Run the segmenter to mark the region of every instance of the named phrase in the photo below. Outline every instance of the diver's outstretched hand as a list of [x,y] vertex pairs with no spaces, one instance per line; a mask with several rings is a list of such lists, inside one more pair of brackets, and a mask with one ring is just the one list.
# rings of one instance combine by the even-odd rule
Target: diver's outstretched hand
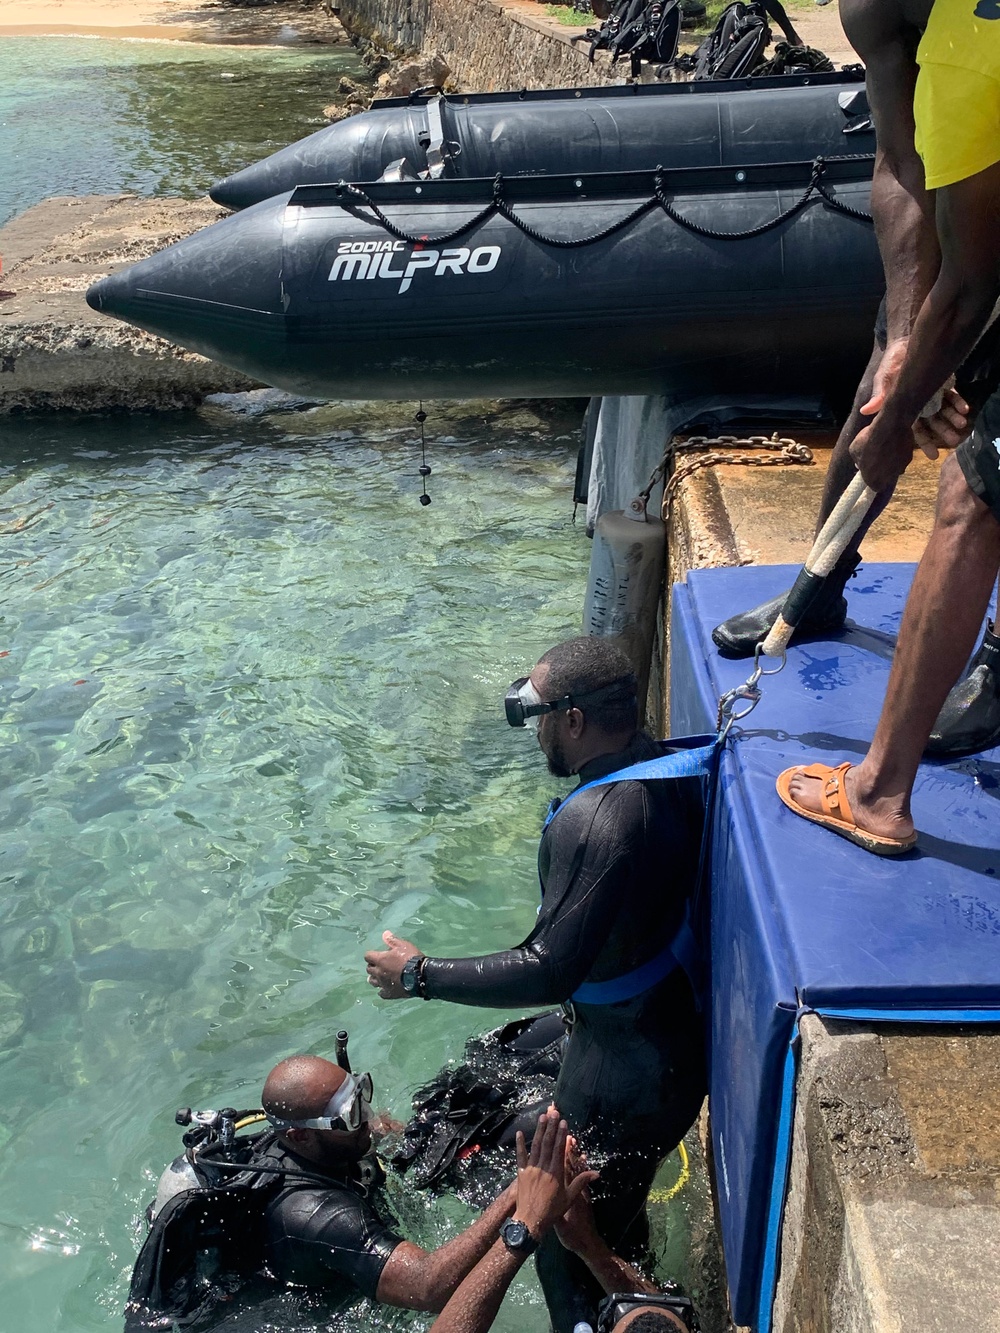
[[597,1172],[577,1169],[570,1165],[570,1156],[576,1145],[556,1107],[551,1106],[539,1119],[532,1141],[530,1155],[521,1130],[516,1135],[518,1168],[515,1219],[523,1221],[537,1241],[545,1235],[580,1197],[589,1183],[597,1178]]
[[401,974],[404,966],[408,959],[419,954],[419,949],[409,941],[399,939],[390,931],[384,931],[382,938],[388,949],[381,951],[370,951],[365,954],[365,959],[369,984],[377,988],[381,999],[397,999],[408,998],[401,982]]
[[[586,1251],[598,1235],[589,1192],[585,1185],[574,1197],[561,1218],[555,1222],[555,1232],[561,1244],[568,1250],[579,1253]],[[573,1180],[585,1175],[588,1183],[599,1174],[588,1170],[586,1158],[572,1140],[567,1155],[567,1177]]]

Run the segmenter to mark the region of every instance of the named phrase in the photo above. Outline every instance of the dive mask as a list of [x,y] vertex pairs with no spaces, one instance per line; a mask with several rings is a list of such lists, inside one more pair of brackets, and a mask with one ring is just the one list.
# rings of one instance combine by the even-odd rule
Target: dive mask
[[528,726],[533,729],[537,729],[539,717],[542,713],[549,711],[552,706],[543,703],[534,688],[529,677],[524,677],[512,683],[505,696],[504,703],[506,719],[511,727],[523,727]]
[[629,1314],[641,1308],[652,1308],[674,1315],[690,1333],[699,1333],[700,1326],[691,1300],[675,1284],[669,1284],[673,1289],[653,1295],[638,1293],[617,1293],[607,1296],[601,1303],[598,1310],[597,1333],[611,1333],[617,1324]]
[[504,701],[506,720],[511,727],[537,727],[539,717],[550,712],[565,711],[583,704],[609,701],[617,695],[624,701],[635,697],[637,688],[636,678],[632,673],[597,688],[578,695],[567,695],[555,701],[543,702],[528,677],[524,677],[512,683],[506,693]]
[[369,1072],[357,1076],[349,1073],[320,1116],[301,1120],[284,1120],[268,1114],[268,1120],[276,1128],[282,1130],[294,1128],[347,1131],[355,1132],[363,1122],[372,1120],[373,1081]]

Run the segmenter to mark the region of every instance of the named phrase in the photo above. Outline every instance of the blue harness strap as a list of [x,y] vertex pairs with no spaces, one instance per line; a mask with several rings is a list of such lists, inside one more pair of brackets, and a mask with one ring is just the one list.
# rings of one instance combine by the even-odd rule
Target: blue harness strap
[[[553,801],[549,808],[544,827],[576,796],[589,789],[624,781],[670,780],[697,777],[713,778],[717,770],[717,758],[723,742],[716,736],[703,735],[668,741],[676,752],[635,764],[579,786],[561,801]],[[575,1002],[598,1005],[614,1004],[635,998],[665,978],[679,965],[694,981],[697,955],[697,944],[688,913],[676,934],[660,952],[641,966],[622,976],[602,982],[581,984],[570,998]]]

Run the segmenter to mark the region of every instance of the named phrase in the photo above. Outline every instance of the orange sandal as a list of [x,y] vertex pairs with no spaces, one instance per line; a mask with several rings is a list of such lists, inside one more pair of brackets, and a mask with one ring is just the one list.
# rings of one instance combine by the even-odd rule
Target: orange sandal
[[[896,839],[868,832],[858,826],[853,816],[847,797],[843,778],[851,764],[846,762],[834,767],[819,763],[786,769],[777,777],[776,786],[780,799],[792,812],[843,837],[876,855],[893,856],[907,852],[915,845],[918,837],[916,831],[907,838]],[[822,813],[808,810],[798,804],[790,794],[790,780],[799,775],[823,780],[821,789]]]

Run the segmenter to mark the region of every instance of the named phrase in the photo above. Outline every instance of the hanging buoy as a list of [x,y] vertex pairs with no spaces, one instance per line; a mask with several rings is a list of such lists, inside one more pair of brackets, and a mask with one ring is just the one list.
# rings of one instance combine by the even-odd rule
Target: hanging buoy
[[643,717],[666,560],[666,528],[662,520],[647,515],[645,497],[637,496],[625,510],[605,512],[597,521],[594,534],[589,577],[584,609],[583,633],[595,636],[620,636],[634,666],[638,680],[639,716]]

